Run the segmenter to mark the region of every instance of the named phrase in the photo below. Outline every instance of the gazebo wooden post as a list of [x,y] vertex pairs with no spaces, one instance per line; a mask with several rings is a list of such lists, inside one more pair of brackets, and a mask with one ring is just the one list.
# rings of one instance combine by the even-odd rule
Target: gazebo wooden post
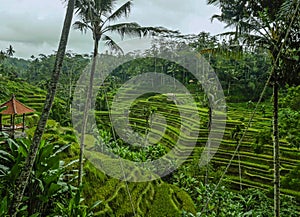
[[11,117],[11,128],[12,126],[11,132],[12,130],[11,135],[12,139],[14,139],[15,127],[15,114],[12,114]]
[[0,112],[0,131],[2,131],[2,114]]
[[23,113],[23,121],[22,132],[24,132],[25,128],[25,113]]

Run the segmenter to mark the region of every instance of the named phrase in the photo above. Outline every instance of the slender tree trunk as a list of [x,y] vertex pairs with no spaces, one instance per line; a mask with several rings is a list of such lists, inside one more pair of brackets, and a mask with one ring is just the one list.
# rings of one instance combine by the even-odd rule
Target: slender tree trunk
[[[209,132],[211,129],[212,115],[212,110],[211,105],[208,105],[208,126],[207,127]],[[209,101],[208,102],[209,104]]]
[[70,72],[71,71],[69,75],[69,94],[68,98],[69,108],[69,112],[71,115],[72,111],[72,105],[71,101],[72,93],[73,79],[72,80],[74,69],[72,65]]
[[279,87],[278,82],[277,69],[276,71],[275,69],[274,74],[273,99],[274,101],[273,104],[273,135],[274,155],[274,215],[275,217],[279,217],[280,215],[280,160],[279,156],[280,152],[279,148],[279,144],[278,117],[278,91]]
[[18,209],[21,205],[25,190],[27,186],[28,182],[34,163],[39,146],[50,112],[54,99],[56,91],[60,73],[63,61],[68,40],[69,33],[74,10],[75,0],[69,0],[61,36],[55,63],[53,72],[50,84],[49,83],[48,93],[46,97],[43,110],[35,132],[33,138],[28,155],[26,159],[24,167],[21,172],[21,173],[16,182],[16,187],[12,202],[10,208],[10,216],[16,217],[17,215]]
[[[206,155],[207,159],[206,170],[205,180],[205,184],[208,184],[209,174],[209,164],[208,160],[210,153],[210,145],[211,145],[210,141],[207,141],[208,143],[207,149],[208,147],[207,153],[207,157]],[[209,134],[211,130],[212,116],[212,110],[211,105],[209,105],[209,109],[208,114],[209,112],[208,123],[208,132]]]
[[[208,185],[209,175],[209,164],[208,160],[209,158],[210,150],[208,150],[206,155],[207,161],[206,168],[205,181],[205,185]],[[210,149],[210,141],[208,141],[209,145],[208,143],[208,149]]]
[[229,80],[228,85],[227,94],[229,97],[230,91],[231,82]]
[[98,52],[98,48],[99,40],[95,39],[97,40],[94,40],[94,49],[93,60],[91,70],[89,83],[87,88],[88,88],[86,96],[86,100],[85,105],[83,117],[83,122],[81,130],[80,144],[80,148],[79,167],[78,186],[81,186],[82,184],[83,171],[84,161],[84,153],[85,143],[84,145],[85,138],[86,126],[88,118],[88,113],[90,109],[91,99],[93,91],[93,84],[94,76],[96,65],[97,58]]
[[[242,191],[242,174],[240,160],[240,152],[238,148],[238,156],[239,168],[239,172],[240,186],[240,191]],[[237,144],[238,146],[238,141]]]

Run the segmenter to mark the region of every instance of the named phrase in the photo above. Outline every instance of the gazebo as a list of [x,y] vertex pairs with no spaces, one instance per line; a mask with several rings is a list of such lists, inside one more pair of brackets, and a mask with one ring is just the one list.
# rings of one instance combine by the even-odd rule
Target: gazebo
[[[12,95],[11,99],[8,101],[0,105],[0,108],[4,108],[2,107],[6,108],[0,112],[0,131],[8,131],[12,132],[12,135],[14,135],[14,131],[18,129],[21,129],[24,133],[25,125],[25,114],[34,112],[36,110],[34,110],[23,104],[15,98],[15,95]],[[2,119],[3,115],[10,115],[10,124],[7,124],[3,125],[2,123]],[[15,124],[15,117],[18,115],[22,115],[23,118],[22,123]]]

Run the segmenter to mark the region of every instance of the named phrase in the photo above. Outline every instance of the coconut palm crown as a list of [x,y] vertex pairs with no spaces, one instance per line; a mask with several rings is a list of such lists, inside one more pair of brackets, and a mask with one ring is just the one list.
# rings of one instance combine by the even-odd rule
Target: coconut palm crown
[[131,11],[133,5],[132,1],[128,1],[115,10],[117,4],[117,0],[82,0],[77,2],[77,6],[76,4],[77,11],[76,11],[81,21],[76,21],[74,24],[74,28],[86,33],[87,29],[91,31],[93,35],[93,39],[95,42],[94,53],[94,57],[98,52],[98,44],[100,40],[103,40],[107,46],[109,46],[112,50],[122,52],[122,49],[118,45],[108,34],[115,33],[121,36],[122,40],[124,36],[135,37],[142,37],[151,35],[151,36],[160,34],[161,35],[175,34],[179,32],[168,30],[163,27],[141,27],[138,23],[134,22],[128,22],[116,23],[114,22],[123,17],[127,18]]

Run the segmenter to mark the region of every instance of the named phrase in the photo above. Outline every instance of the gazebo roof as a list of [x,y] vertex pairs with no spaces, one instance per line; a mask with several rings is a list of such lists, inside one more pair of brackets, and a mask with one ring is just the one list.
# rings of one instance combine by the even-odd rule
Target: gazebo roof
[[2,107],[7,107],[6,109],[1,112],[0,113],[6,115],[21,114],[34,112],[35,110],[32,109],[27,106],[26,106],[17,100],[16,101],[14,94],[11,99],[8,101],[0,105],[0,109]]

